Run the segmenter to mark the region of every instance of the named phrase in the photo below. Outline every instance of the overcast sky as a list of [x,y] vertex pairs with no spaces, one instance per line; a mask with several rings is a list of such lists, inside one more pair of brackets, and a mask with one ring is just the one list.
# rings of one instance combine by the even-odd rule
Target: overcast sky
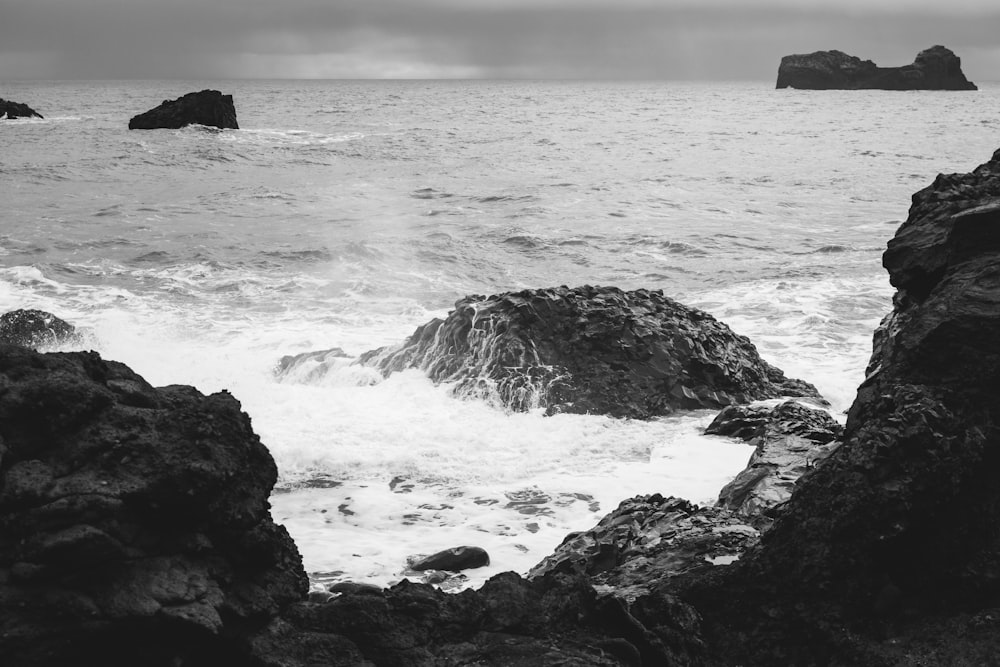
[[836,48],[889,67],[909,63],[920,49],[941,43],[961,56],[965,73],[973,81],[1000,80],[1000,0],[271,0],[0,0],[0,78],[443,78],[758,79],[773,79],[782,55]]

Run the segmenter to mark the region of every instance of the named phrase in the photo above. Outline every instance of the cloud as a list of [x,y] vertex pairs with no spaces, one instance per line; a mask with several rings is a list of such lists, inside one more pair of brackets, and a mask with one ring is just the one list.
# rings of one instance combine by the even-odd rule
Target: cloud
[[1000,7],[974,0],[951,0],[944,15],[940,3],[921,0],[885,0],[872,10],[869,0],[841,0],[833,10],[824,0],[763,0],[756,6],[724,0],[505,0],[284,0],[216,0],[211,3],[189,0],[0,0],[0,76],[116,77],[476,77],[731,79],[772,77],[782,54],[836,48],[887,65],[907,64],[920,49],[941,42],[961,55],[968,75],[975,80],[977,59],[991,53],[1000,24]]

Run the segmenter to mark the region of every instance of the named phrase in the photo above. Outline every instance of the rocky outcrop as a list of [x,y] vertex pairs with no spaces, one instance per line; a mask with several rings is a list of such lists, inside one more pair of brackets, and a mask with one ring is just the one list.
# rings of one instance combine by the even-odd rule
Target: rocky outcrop
[[34,349],[49,347],[76,340],[78,335],[75,327],[54,315],[45,311],[30,309],[21,309],[8,312],[0,316],[0,345],[6,344],[26,347]]
[[133,117],[129,122],[129,129],[176,129],[194,124],[225,129],[239,129],[232,95],[223,95],[220,91],[207,89],[199,92],[192,92],[174,100],[165,100],[158,106],[148,111]]
[[401,346],[367,352],[359,362],[379,367],[385,375],[408,368],[422,368],[434,382],[455,382],[455,395],[484,397],[512,410],[546,409],[548,413],[592,413],[619,417],[648,418],[682,409],[715,408],[760,399],[787,396],[819,396],[814,386],[786,377],[781,371],[762,360],[751,342],[705,312],[681,304],[655,291],[586,286],[573,289],[562,287],[463,298],[445,320],[436,319],[418,328]]
[[776,88],[823,89],[945,90],[977,90],[976,85],[967,80],[961,69],[960,58],[947,48],[937,45],[920,52],[912,64],[900,67],[879,67],[874,63],[836,50],[784,56],[779,66]]
[[43,118],[43,116],[25,104],[11,101],[0,98],[0,119],[5,117],[9,119],[22,118],[28,118],[32,117]]
[[307,582],[295,544],[269,514],[268,496],[276,480],[276,466],[234,398],[225,392],[205,397],[189,386],[154,389],[124,365],[85,352],[40,354],[22,347],[0,346],[0,651],[4,665],[173,665],[245,664],[247,636],[272,620],[282,608],[305,597]]
[[729,435],[745,440],[755,448],[746,468],[721,490],[718,505],[735,512],[759,528],[771,524],[770,510],[786,502],[802,477],[816,468],[839,446],[843,428],[824,410],[814,408],[795,401],[787,401],[775,406],[731,406],[724,409],[706,429],[705,434]]
[[709,636],[719,654],[749,664],[981,664],[1000,649],[996,609],[1000,609],[1000,484],[1000,278],[1000,152],[970,174],[939,176],[931,186],[915,194],[908,217],[885,252],[884,262],[896,291],[893,311],[877,332],[870,371],[850,411],[842,445],[814,473],[804,478],[757,549],[717,579],[692,582],[685,595],[708,620]]

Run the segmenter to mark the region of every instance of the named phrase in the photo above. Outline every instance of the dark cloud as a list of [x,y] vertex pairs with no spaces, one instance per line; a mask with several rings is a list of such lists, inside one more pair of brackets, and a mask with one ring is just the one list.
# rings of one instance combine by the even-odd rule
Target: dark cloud
[[986,68],[998,54],[995,37],[1000,27],[1000,8],[957,0],[953,16],[939,13],[934,2],[919,11],[899,11],[888,1],[869,11],[858,1],[841,3],[836,10],[822,8],[830,3],[773,0],[756,8],[717,1],[685,2],[550,0],[526,2],[423,0],[328,0],[217,0],[213,2],[125,0],[0,0],[0,76],[13,77],[33,53],[48,77],[380,76],[384,75],[526,77],[769,79],[783,54],[835,48],[890,66],[910,62],[918,50],[939,42],[961,55],[970,78],[990,78],[991,72],[977,72],[977,57]]

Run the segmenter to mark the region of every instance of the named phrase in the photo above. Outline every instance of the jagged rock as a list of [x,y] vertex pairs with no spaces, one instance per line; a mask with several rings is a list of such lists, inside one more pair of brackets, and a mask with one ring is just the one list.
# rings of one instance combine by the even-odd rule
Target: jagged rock
[[419,572],[427,570],[440,570],[454,572],[482,567],[489,565],[490,561],[488,553],[480,547],[468,546],[460,546],[441,551],[429,556],[417,560],[409,565],[409,569]]
[[621,417],[648,418],[682,409],[712,408],[781,396],[819,396],[812,384],[786,378],[781,371],[762,360],[751,342],[708,314],[663,296],[661,291],[636,290],[626,292],[616,288],[586,286],[573,289],[562,287],[462,298],[445,320],[436,319],[422,326],[401,345],[365,353],[358,362],[379,367],[385,375],[408,368],[422,368],[434,382],[455,382],[456,395],[492,398],[513,411],[543,407],[549,412],[592,413]]
[[731,435],[745,440],[755,447],[746,468],[720,491],[718,505],[734,512],[762,529],[771,523],[771,510],[787,501],[802,476],[813,470],[838,447],[843,428],[824,410],[812,408],[795,401],[787,401],[775,406],[729,406],[719,414],[706,430],[706,434]]
[[625,500],[590,530],[568,535],[555,551],[529,572],[530,579],[556,572],[586,574],[601,590],[631,601],[645,596],[680,575],[734,562],[759,541],[760,532],[742,517],[723,508],[703,508],[682,499],[654,494]]
[[220,91],[207,89],[199,92],[192,92],[174,100],[165,100],[158,106],[148,111],[133,117],[129,122],[129,129],[178,129],[187,125],[196,124],[224,129],[239,129],[232,95],[223,95]]
[[274,370],[275,375],[279,380],[294,379],[303,382],[314,382],[322,377],[327,373],[337,364],[342,364],[351,357],[341,348],[337,347],[323,350],[283,356],[279,361]]
[[6,118],[11,119],[25,117],[32,117],[43,118],[43,116],[25,104],[11,101],[0,98],[0,118]]
[[874,62],[851,56],[836,50],[784,56],[779,66],[776,88],[825,89],[945,90],[978,90],[975,85],[967,80],[961,69],[960,58],[947,48],[937,45],[920,52],[912,64],[900,67],[879,68]]
[[22,309],[8,312],[0,316],[0,345],[6,344],[15,345],[36,349],[40,347],[50,347],[75,340],[77,333],[75,327],[54,315],[45,311],[30,309]]
[[876,334],[871,369],[849,413],[842,446],[813,473],[803,478],[757,549],[716,578],[690,582],[682,593],[707,618],[708,638],[723,661],[736,659],[745,664],[816,664],[823,655],[823,664],[980,664],[998,654],[1000,638],[994,630],[976,629],[970,624],[1000,609],[1000,484],[1000,281],[1000,218],[996,205],[1000,182],[1000,151],[970,174],[939,176],[932,185],[914,195],[909,215],[883,257],[896,291],[893,312]]
[[308,584],[297,549],[283,528],[270,519],[268,497],[277,477],[274,462],[253,431],[238,402],[226,392],[204,396],[191,387],[174,386],[155,389],[124,365],[84,352],[39,354],[24,347],[0,346],[0,651],[4,666],[244,664],[247,635],[276,616],[282,607],[305,598]]

